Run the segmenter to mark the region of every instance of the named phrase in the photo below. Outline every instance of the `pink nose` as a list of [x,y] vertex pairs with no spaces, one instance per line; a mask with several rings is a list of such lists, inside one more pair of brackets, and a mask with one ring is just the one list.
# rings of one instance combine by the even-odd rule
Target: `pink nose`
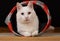
[[28,17],[26,17],[26,21],[28,21]]
[[28,19],[28,17],[25,18]]

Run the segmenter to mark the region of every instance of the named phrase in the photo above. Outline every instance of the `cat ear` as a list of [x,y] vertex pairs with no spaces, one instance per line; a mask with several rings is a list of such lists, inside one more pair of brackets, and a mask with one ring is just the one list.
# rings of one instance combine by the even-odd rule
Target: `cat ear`
[[28,3],[28,7],[33,8],[33,4],[34,3],[30,2]]
[[16,5],[17,6],[17,10],[19,10],[23,7],[22,6],[18,1]]

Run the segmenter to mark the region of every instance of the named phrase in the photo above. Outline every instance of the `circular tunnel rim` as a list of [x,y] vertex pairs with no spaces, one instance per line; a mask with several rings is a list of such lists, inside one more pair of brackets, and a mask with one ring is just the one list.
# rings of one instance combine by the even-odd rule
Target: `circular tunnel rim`
[[[38,34],[40,34],[44,33],[49,27],[51,23],[51,16],[48,8],[47,5],[40,1],[31,1],[32,3],[37,5],[41,6],[41,7],[45,12],[47,16],[48,21],[47,21],[46,25],[45,25],[43,30]],[[6,18],[5,22],[8,26],[9,30],[16,35],[20,36],[19,35],[21,34],[16,33],[12,28],[12,24],[10,20],[10,19],[12,15],[17,8],[15,5],[11,10],[7,17]],[[30,1],[23,1],[25,2],[21,2],[21,4],[28,3]]]

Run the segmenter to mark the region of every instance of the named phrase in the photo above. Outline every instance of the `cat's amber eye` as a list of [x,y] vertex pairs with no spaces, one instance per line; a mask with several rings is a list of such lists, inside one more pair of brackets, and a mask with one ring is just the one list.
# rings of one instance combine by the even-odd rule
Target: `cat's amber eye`
[[31,14],[31,12],[28,12],[28,14]]
[[24,15],[24,13],[21,13],[21,15]]

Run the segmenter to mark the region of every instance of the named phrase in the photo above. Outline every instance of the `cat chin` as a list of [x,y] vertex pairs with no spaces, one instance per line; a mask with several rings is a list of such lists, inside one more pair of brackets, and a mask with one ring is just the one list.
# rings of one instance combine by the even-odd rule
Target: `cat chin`
[[24,21],[20,23],[24,24],[30,24],[32,22],[30,21]]
[[23,22],[26,24],[30,24],[32,22],[26,21],[28,22]]

